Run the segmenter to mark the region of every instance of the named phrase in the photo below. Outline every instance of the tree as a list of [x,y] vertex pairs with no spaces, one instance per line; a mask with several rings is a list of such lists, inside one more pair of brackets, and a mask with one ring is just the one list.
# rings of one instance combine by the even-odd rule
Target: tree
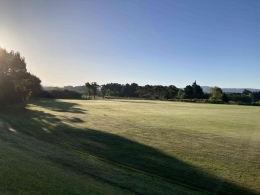
[[16,102],[28,99],[32,96],[37,95],[37,93],[41,91],[41,80],[37,77],[27,72],[25,60],[20,54],[19,52],[8,52],[4,49],[0,48],[0,102],[4,105],[8,104],[12,104]]
[[99,85],[95,82],[93,82],[91,83],[92,91],[94,98],[95,99],[96,94],[97,96],[97,92]]
[[131,83],[131,85],[129,87],[128,97],[137,97],[136,91],[138,86],[139,85],[135,83]]
[[185,99],[186,98],[192,98],[194,93],[193,91],[194,91],[192,86],[188,85],[184,88]]
[[248,95],[251,100],[251,104],[252,103],[256,100],[254,100],[254,95],[251,93]]
[[85,85],[86,89],[86,93],[89,97],[92,96],[92,92],[91,85],[88,81]]
[[229,101],[227,96],[226,93],[223,93],[222,97],[222,101],[226,103]]
[[129,94],[130,90],[130,85],[127,83],[126,85],[122,85],[121,94],[121,96],[126,97],[130,97],[130,92]]
[[211,87],[210,90],[210,95],[211,93],[210,99],[211,101],[215,100],[219,101],[222,100],[222,93],[223,93],[221,89],[221,88],[214,86],[216,87]]
[[199,86],[201,85],[197,85],[196,81],[192,84],[193,92],[193,98],[199,98],[203,96],[204,94],[204,93],[201,87]]
[[27,84],[26,88],[27,88],[26,90],[27,98],[36,98],[38,96],[42,89],[41,82],[41,80],[39,78],[32,74],[29,73],[25,76],[27,77],[26,80]]
[[179,90],[178,88],[173,85],[169,85],[167,88],[167,93],[166,97],[169,99],[173,99],[177,94]]
[[184,99],[185,95],[184,91],[181,89],[179,89],[178,94],[179,99]]
[[161,85],[157,85],[155,86],[154,87],[154,93],[155,97],[160,99],[164,99],[167,93],[167,87]]
[[86,91],[89,96],[93,95],[94,99],[95,99],[96,94],[97,96],[97,91],[99,86],[96,82],[92,82],[91,85],[88,81],[85,85],[86,87]]
[[107,94],[108,89],[106,85],[102,85],[101,88],[101,92],[103,99]]
[[246,95],[250,95],[248,94],[252,93],[252,91],[245,89],[244,89],[242,93],[242,94]]
[[151,97],[154,93],[154,91],[153,86],[147,84],[147,85],[144,86],[144,92],[146,97]]
[[140,86],[138,86],[136,90],[136,94],[140,95],[138,96],[142,98],[145,94],[145,90],[144,87]]
[[107,94],[107,95],[112,96],[120,96],[122,93],[122,89],[123,85],[116,83],[110,83],[106,84],[107,89],[108,87]]

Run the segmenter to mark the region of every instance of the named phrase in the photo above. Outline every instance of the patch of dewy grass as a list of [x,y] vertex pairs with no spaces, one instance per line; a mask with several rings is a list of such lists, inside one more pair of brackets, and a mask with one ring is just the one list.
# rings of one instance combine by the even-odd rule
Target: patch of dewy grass
[[[260,193],[259,185],[260,166],[260,146],[259,119],[260,109],[255,107],[185,103],[156,101],[90,100],[45,100],[32,103],[27,106],[27,111],[21,115],[9,114],[1,114],[2,121],[1,142],[0,147],[5,157],[1,161],[0,167],[8,179],[1,181],[0,186],[10,186],[1,192],[19,193],[25,193],[31,190],[31,194],[38,192],[46,194],[52,191],[58,194],[82,194],[86,193],[117,194],[135,193],[140,194],[192,194],[196,193],[223,194],[254,194],[253,191]],[[20,183],[22,177],[27,178]],[[245,192],[244,188],[250,190]]]
[[55,164],[49,162],[43,159],[33,155],[26,151],[20,150],[15,147],[11,147],[6,145],[1,142],[0,145],[1,156],[0,163],[1,178],[0,181],[0,194],[95,194],[118,193],[113,188],[113,187],[97,181],[72,172],[69,170],[65,170],[60,167],[55,166]]
[[[129,102],[119,102],[115,101],[100,101],[94,105],[92,102],[87,103],[93,115],[94,125],[89,127],[108,131],[156,148],[161,151],[179,158],[198,166],[227,179],[229,179],[242,185],[248,185],[252,186],[252,182],[247,182],[240,178],[244,177],[248,179],[256,170],[259,174],[259,169],[253,168],[251,171],[244,168],[252,161],[254,164],[259,162],[259,120],[260,111],[258,107],[223,105],[197,104],[188,103],[160,102],[152,101],[152,104],[137,104]],[[231,169],[236,169],[237,166],[240,174],[235,174]],[[257,189],[257,182],[253,182]],[[258,181],[258,176],[254,179]],[[233,161],[238,162],[234,165]],[[94,120],[95,117],[100,120]],[[233,175],[237,175],[236,179]]]

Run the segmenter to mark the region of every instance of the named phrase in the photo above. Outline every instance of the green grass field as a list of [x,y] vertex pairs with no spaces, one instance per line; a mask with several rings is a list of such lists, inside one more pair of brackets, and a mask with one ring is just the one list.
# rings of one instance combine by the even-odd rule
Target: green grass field
[[221,105],[159,101],[114,100],[41,100],[17,106],[11,109],[7,109],[0,114],[0,149],[1,153],[0,164],[0,194],[121,194],[253,194],[260,194],[260,108],[249,106]]

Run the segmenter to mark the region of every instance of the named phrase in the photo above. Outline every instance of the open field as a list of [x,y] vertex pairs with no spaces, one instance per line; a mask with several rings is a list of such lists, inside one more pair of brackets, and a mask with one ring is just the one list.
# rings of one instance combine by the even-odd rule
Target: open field
[[0,194],[253,194],[260,194],[260,107],[240,106],[154,101],[108,100],[40,100],[6,110],[0,114],[0,149],[1,153],[0,164]]

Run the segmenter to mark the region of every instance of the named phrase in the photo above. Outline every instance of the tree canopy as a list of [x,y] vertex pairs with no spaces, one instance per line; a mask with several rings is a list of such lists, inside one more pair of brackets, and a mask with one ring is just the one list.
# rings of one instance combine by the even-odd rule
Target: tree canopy
[[189,98],[187,99],[196,98],[203,98],[204,93],[201,87],[199,87],[201,86],[197,84],[196,81],[191,85],[193,86],[187,85],[184,89],[184,94],[183,98]]
[[20,53],[13,51],[9,52],[4,49],[0,48],[0,101],[2,105],[8,105],[37,96],[42,89],[41,84],[41,80],[37,77],[27,71],[26,67],[25,58],[21,57]]
[[212,100],[217,101],[221,101],[222,99],[222,95],[223,93],[221,88],[214,86],[216,87],[211,87],[210,90],[210,95],[211,93],[210,100],[211,100],[214,101]]
[[92,96],[93,94],[94,100],[97,94],[99,85],[95,82],[89,83],[88,81],[85,85],[86,87],[86,91],[87,95]]

